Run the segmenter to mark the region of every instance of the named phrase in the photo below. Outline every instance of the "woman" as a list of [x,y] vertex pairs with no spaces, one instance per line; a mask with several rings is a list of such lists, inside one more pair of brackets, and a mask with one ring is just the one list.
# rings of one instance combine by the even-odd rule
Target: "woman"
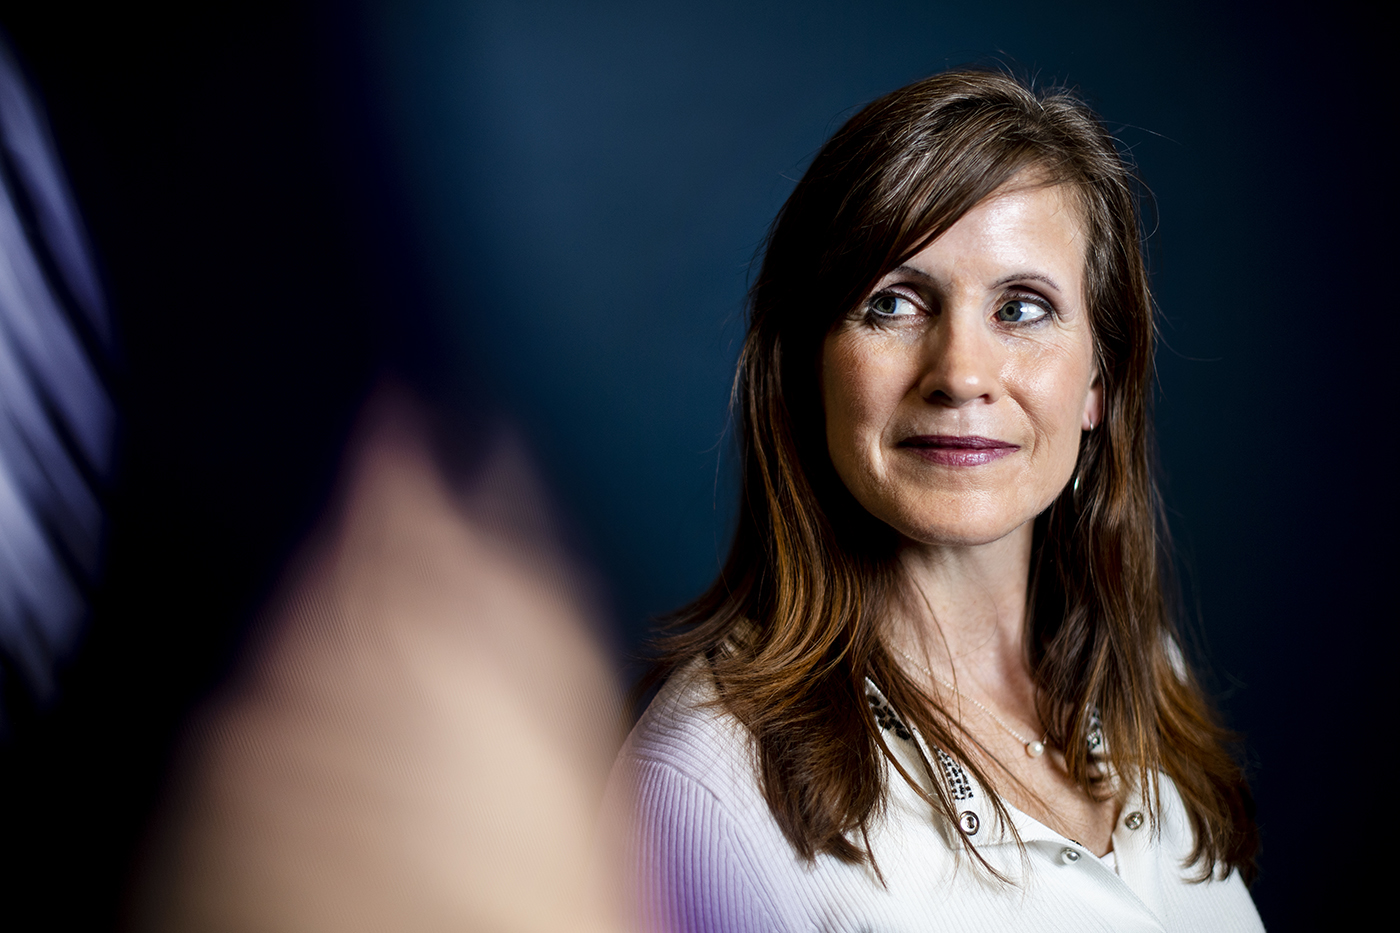
[[736,540],[719,580],[679,617],[654,678],[666,682],[627,742],[616,773],[634,793],[632,850],[649,927],[672,930],[941,929],[1259,930],[1244,881],[1256,845],[1248,789],[1175,642],[1159,576],[1164,533],[1149,465],[1153,323],[1130,173],[1090,110],[1065,92],[1038,93],[999,73],[944,73],[893,93],[860,111],[823,148],[775,221],[751,300],[751,322],[736,384],[745,480]]

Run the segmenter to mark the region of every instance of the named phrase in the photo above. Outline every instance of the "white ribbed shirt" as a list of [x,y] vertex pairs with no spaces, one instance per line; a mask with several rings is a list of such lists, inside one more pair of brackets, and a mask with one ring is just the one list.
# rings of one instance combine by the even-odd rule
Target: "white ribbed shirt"
[[[952,828],[887,765],[890,805],[871,828],[870,845],[885,882],[867,865],[850,865],[822,853],[809,863],[797,856],[773,819],[759,787],[754,754],[747,730],[722,708],[705,705],[715,694],[711,678],[693,668],[671,677],[636,726],[619,754],[610,789],[613,804],[628,814],[628,872],[636,884],[642,928],[660,933],[784,933],[800,931],[991,931],[1014,930],[1130,933],[1152,931],[1261,931],[1263,926],[1240,876],[1191,884],[1182,863],[1193,842],[1184,807],[1172,782],[1163,776],[1158,830],[1132,815],[1146,812],[1137,798],[1127,799],[1113,834],[1113,854],[1104,859],[1013,808],[1007,808],[1025,846],[1023,854],[997,818],[985,791],[953,759],[936,751],[926,759],[938,764],[956,800],[961,824],[982,857],[1014,881],[998,882],[967,856]],[[891,751],[910,774],[932,781],[918,750],[922,740],[900,724],[873,684],[867,689]]]

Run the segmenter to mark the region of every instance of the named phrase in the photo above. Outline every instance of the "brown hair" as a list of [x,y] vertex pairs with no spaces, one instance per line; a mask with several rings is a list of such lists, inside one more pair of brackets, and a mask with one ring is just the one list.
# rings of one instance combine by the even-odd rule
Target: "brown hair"
[[[867,296],[879,278],[950,228],[966,212],[1024,169],[1078,191],[1088,235],[1086,288],[1104,404],[1104,421],[1081,439],[1076,492],[1071,484],[1035,522],[1026,647],[1041,715],[1074,780],[1098,798],[1105,790],[1083,737],[1097,708],[1114,773],[1140,779],[1152,821],[1157,820],[1156,774],[1167,773],[1181,792],[1196,838],[1190,861],[1205,879],[1218,869],[1251,875],[1256,837],[1248,788],[1201,690],[1180,662],[1162,585],[1165,531],[1150,463],[1154,315],[1141,250],[1134,176],[1089,107],[1065,90],[1036,91],[1004,73],[954,70],[910,85],[865,106],[827,142],[776,217],[750,298],[750,323],[734,387],[744,474],[738,528],[725,568],[706,594],[674,616],[652,683],[698,656],[706,657],[723,705],[751,730],[768,807],[796,851],[808,859],[823,851],[848,862],[870,858],[865,832],[887,797],[882,758],[894,764],[863,695],[868,677],[929,742],[959,759],[988,787],[955,721],[902,670],[885,645],[885,609],[901,591],[895,532],[860,507],[835,474],[827,450],[819,381],[820,346],[833,325]],[[899,773],[949,821],[957,819],[952,797],[939,780],[927,794],[901,769]]]

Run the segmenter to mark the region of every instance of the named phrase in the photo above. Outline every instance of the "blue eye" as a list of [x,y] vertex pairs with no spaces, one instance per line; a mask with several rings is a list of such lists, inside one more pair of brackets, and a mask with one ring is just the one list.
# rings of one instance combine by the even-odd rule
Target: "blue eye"
[[894,294],[882,294],[874,297],[868,303],[868,308],[876,315],[882,317],[909,316],[916,313],[916,308],[910,300]]
[[1040,320],[1048,316],[1048,310],[1035,302],[1017,299],[1006,301],[998,310],[995,315],[997,321],[1005,323],[1032,323]]

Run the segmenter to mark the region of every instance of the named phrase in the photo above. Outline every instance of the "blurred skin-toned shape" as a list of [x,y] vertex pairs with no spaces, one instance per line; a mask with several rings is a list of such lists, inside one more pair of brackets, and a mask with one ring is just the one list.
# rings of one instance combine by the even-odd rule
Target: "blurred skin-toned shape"
[[287,576],[251,652],[223,695],[196,721],[173,787],[167,818],[155,837],[133,913],[135,928],[149,931],[620,930],[609,869],[615,861],[600,853],[594,821],[618,737],[619,698],[587,612],[584,587],[549,533],[543,499],[518,448],[502,440],[460,488],[447,480],[430,446],[427,422],[404,393],[390,388],[371,400],[347,455],[341,492]]

